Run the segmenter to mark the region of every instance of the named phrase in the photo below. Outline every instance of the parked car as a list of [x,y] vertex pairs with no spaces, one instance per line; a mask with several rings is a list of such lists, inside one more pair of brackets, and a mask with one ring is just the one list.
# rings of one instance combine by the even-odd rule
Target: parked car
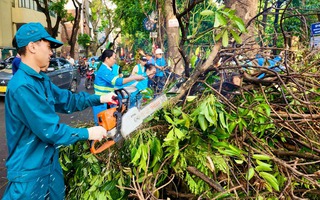
[[13,60],[15,57],[16,56],[11,56],[5,59],[0,61],[0,69],[4,69],[6,66],[11,65]]
[[[62,58],[51,58],[50,63],[46,73],[50,78],[53,83],[59,87],[64,89],[68,89],[73,92],[77,92],[77,88],[81,81],[81,78],[77,68],[73,67],[66,59]],[[7,65],[5,69],[1,70],[0,71],[0,96],[5,96],[6,88],[8,83],[12,77],[12,67],[11,65]]]

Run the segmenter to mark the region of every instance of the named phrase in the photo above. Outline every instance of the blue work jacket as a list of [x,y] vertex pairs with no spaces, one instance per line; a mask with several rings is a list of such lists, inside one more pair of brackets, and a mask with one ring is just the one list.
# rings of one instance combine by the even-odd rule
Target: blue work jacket
[[[165,59],[163,57],[161,58],[157,58],[155,62],[155,65],[165,68],[164,67],[167,65]],[[156,72],[155,76],[159,77],[163,77],[164,75],[164,74],[163,70],[161,70],[157,68],[156,71]]]
[[[6,91],[5,112],[6,133],[8,150],[8,157],[6,161],[8,183],[13,182],[21,183],[35,181],[44,176],[52,175],[53,171],[62,171],[58,160],[59,146],[72,144],[80,140],[88,140],[88,130],[85,128],[74,128],[59,122],[59,117],[55,112],[66,113],[70,113],[83,110],[90,106],[96,105],[100,105],[100,96],[96,95],[92,95],[83,92],[74,94],[68,90],[61,89],[52,83],[47,75],[43,72],[37,72],[22,62],[21,62],[18,70],[9,83]],[[55,186],[54,182],[49,184],[57,191],[64,191],[64,185],[57,181]],[[43,186],[46,187],[46,182]],[[10,191],[7,186],[7,190]]]
[[94,83],[94,88],[95,94],[100,95],[106,94],[114,91],[114,87],[117,86],[122,86],[123,82],[123,78],[119,77],[119,75],[115,75],[111,68],[107,67],[103,62],[102,64],[98,71],[97,71]]
[[[102,63],[95,76],[94,87],[95,94],[100,95],[104,95],[110,92],[114,91],[115,86],[122,86],[123,82],[123,78],[119,77],[119,66],[115,64],[115,69],[111,68],[109,68],[106,64]],[[101,104],[103,105],[95,106],[94,105],[93,110],[94,120],[95,124],[98,125],[98,121],[97,114],[107,109],[107,104]]]

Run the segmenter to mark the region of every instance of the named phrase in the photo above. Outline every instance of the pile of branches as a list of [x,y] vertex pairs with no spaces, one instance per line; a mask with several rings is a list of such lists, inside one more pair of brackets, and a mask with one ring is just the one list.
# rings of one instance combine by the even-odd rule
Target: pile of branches
[[[286,176],[285,188],[280,192],[279,197],[289,197],[296,200],[309,194],[316,195],[320,194],[320,170],[319,166],[320,160],[320,78],[318,54],[316,50],[311,51],[307,50],[303,51],[299,51],[300,57],[294,52],[282,49],[264,48],[252,46],[243,48],[227,49],[216,51],[211,60],[215,60],[222,57],[220,65],[213,64],[209,64],[205,68],[205,61],[196,73],[198,77],[191,77],[180,89],[180,96],[176,98],[183,98],[182,94],[189,95],[192,88],[200,82],[212,90],[231,112],[237,112],[237,109],[245,106],[248,107],[246,103],[247,95],[262,94],[264,100],[271,108],[270,120],[277,128],[277,132],[268,137],[277,138],[278,142],[274,145],[268,145],[268,138],[260,138],[245,130],[237,133],[234,142],[240,148],[248,150],[249,149],[254,153],[268,155],[277,166],[280,172]],[[282,59],[275,65],[280,69],[270,68],[268,60],[274,59],[270,51],[282,52]],[[209,71],[218,71],[220,76],[219,83],[208,83],[211,75]],[[255,62],[257,54],[263,57],[265,61],[262,66]],[[247,182],[242,185],[241,190],[246,190],[250,185],[256,185],[258,182],[252,183]],[[309,187],[301,187],[301,189],[293,189],[294,183],[306,184]],[[234,86],[231,90],[223,88],[225,81]],[[203,79],[199,79],[202,74],[209,74]],[[238,169],[233,171],[233,175],[237,173]],[[248,169],[243,169],[239,171],[245,172]],[[213,85],[219,85],[220,87],[213,87]]]

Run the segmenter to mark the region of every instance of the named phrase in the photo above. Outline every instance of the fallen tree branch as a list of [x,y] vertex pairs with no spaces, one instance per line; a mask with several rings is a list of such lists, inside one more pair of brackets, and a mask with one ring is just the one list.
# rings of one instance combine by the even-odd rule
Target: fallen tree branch
[[173,104],[177,104],[182,97],[184,97],[187,92],[197,81],[199,76],[206,71],[209,67],[213,65],[213,61],[216,57],[222,45],[222,43],[221,42],[217,42],[213,48],[212,52],[210,54],[205,63],[198,68],[196,68],[194,72],[190,78],[180,87],[178,91],[178,95],[170,100],[171,103]]
[[320,156],[315,155],[310,153],[304,152],[305,153],[301,153],[294,151],[286,151],[276,150],[271,151],[278,156],[283,156],[287,157],[288,156],[292,156],[302,158],[314,160],[320,160]]
[[276,114],[271,114],[272,117],[277,117],[279,116],[283,118],[289,117],[287,118],[297,118],[302,120],[309,119],[320,119],[320,114],[298,114],[286,113],[282,112],[282,113],[277,112]]
[[194,199],[195,197],[196,196],[192,194],[188,194],[179,192],[172,191],[170,190],[166,192],[168,195],[178,198],[181,198]]
[[204,174],[201,172],[196,168],[192,166],[188,166],[187,169],[187,171],[195,175],[207,183],[213,188],[219,192],[224,192],[225,190],[222,186],[213,180],[209,178]]

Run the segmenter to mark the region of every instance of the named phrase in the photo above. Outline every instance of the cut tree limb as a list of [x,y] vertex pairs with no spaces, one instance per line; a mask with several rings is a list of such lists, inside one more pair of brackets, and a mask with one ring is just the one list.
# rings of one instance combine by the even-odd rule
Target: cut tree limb
[[177,96],[171,99],[172,104],[176,104],[181,98],[185,96],[188,90],[195,84],[198,79],[198,77],[208,69],[209,69],[209,67],[213,65],[213,61],[216,57],[222,45],[221,42],[217,42],[213,48],[213,49],[210,54],[205,63],[200,66],[200,67],[195,69],[194,73],[192,73],[192,76],[188,78],[188,80],[179,88]]
[[188,166],[190,167],[187,167],[188,172],[189,172],[195,175],[207,183],[213,188],[219,192],[222,192],[226,190],[219,184],[210,178],[209,178],[204,174],[201,172],[196,168],[192,166]]

